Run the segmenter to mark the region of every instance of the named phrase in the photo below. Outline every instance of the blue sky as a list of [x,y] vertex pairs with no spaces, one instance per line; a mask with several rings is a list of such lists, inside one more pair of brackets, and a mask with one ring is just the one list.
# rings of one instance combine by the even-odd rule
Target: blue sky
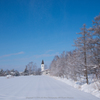
[[72,41],[78,37],[76,33],[81,31],[80,30],[80,29],[85,22],[87,24],[87,28],[92,26],[92,20],[93,20],[95,16],[99,15],[100,11],[100,0],[50,0],[0,0],[0,69],[16,69],[20,71],[23,71],[25,67],[28,63],[32,61],[37,64],[39,68],[42,60],[43,59],[45,63],[49,66],[49,65],[55,55],[59,54],[64,51],[69,51],[74,49],[73,44],[75,43]]

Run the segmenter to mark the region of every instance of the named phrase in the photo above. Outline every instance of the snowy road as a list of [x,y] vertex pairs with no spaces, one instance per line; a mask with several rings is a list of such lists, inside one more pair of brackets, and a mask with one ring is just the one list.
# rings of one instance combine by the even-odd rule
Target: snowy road
[[8,79],[5,77],[0,77],[0,100],[100,100],[100,99],[92,95],[78,90],[60,81],[54,79],[48,76],[19,76],[21,77],[16,77]]

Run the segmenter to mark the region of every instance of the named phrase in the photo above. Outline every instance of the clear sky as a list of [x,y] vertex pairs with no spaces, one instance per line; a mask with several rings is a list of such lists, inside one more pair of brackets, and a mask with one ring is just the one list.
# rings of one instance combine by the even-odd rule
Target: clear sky
[[45,63],[49,66],[49,65],[53,58],[56,54],[59,54],[64,51],[69,51],[74,49],[73,44],[75,43],[72,41],[78,37],[76,33],[81,31],[80,30],[80,29],[85,22],[87,24],[87,28],[91,26],[92,26],[92,20],[93,20],[95,16],[99,15],[100,11],[100,0],[0,0],[0,69],[16,69],[20,71],[23,71],[25,67],[28,63],[32,61],[37,63],[37,64],[39,68],[42,60],[43,59]]

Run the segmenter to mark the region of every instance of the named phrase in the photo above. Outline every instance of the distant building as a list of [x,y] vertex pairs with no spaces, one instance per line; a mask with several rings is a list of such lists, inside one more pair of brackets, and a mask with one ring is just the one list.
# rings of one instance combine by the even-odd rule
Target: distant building
[[44,71],[44,61],[42,59],[41,67],[41,71]]
[[41,68],[41,75],[49,75],[50,72],[49,69],[45,69],[44,61],[42,59]]

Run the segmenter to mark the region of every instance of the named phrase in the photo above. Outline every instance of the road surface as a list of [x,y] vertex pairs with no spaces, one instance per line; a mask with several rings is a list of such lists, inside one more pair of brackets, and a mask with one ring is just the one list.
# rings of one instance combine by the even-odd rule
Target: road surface
[[0,100],[100,100],[100,99],[88,93],[83,92],[72,87],[68,85],[67,84],[53,78],[48,76],[20,76],[18,77],[13,77],[8,79],[5,77],[0,77]]

